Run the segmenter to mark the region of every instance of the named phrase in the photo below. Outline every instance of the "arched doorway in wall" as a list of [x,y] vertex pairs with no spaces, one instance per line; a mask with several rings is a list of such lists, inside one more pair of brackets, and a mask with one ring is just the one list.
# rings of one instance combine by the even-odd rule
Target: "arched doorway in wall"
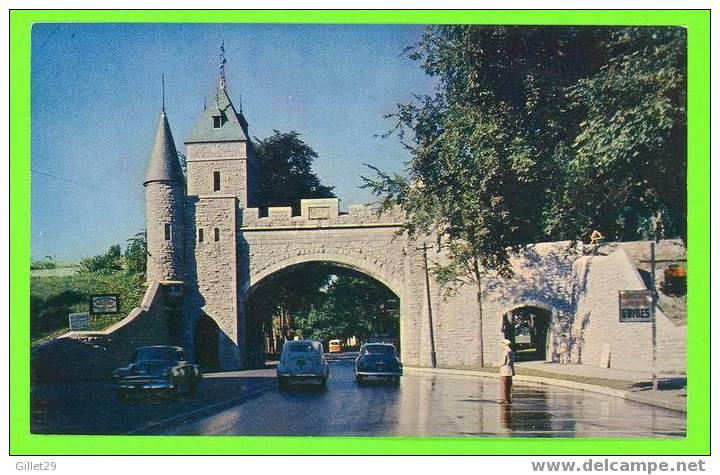
[[398,295],[386,285],[368,274],[345,264],[332,261],[306,261],[279,268],[255,282],[249,290],[245,305],[245,354],[248,367],[262,367],[269,361],[277,359],[285,341],[300,338],[321,340],[327,352],[329,340],[341,340],[344,353],[356,351],[363,342],[370,341],[383,341],[392,342],[400,352],[400,300]]
[[219,362],[219,345],[220,329],[215,320],[203,312],[198,320],[196,324],[194,336],[194,352],[197,364],[199,364],[203,372],[210,372],[219,371],[220,367]]
[[528,305],[518,307],[505,313],[502,320],[502,330],[504,337],[512,341],[517,361],[546,360],[548,345],[548,335],[553,313],[548,309],[537,306]]

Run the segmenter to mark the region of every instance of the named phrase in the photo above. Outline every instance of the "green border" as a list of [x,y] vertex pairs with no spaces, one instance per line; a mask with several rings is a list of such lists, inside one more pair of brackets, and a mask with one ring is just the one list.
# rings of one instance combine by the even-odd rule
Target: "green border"
[[[710,290],[710,12],[702,10],[647,11],[575,10],[401,11],[139,11],[89,10],[81,11],[15,10],[10,12],[10,224],[10,275],[11,279],[10,378],[10,451],[11,455],[34,454],[346,454],[661,454],[710,454],[710,350],[709,346]],[[218,437],[60,436],[34,435],[29,432],[29,340],[30,182],[30,86],[31,26],[38,22],[304,23],[475,23],[498,24],[671,25],[688,27],[688,135],[689,153],[688,176],[689,195],[688,266],[692,269],[689,280],[688,373],[688,437],[680,440],[628,439],[489,439],[458,438]]]

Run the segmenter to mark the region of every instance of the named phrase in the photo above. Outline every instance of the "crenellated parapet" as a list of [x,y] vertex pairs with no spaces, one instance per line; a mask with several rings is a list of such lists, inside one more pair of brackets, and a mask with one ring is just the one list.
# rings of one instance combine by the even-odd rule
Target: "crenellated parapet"
[[399,208],[388,210],[380,214],[376,212],[371,205],[357,204],[348,205],[348,211],[341,213],[339,209],[339,200],[335,198],[327,198],[323,199],[301,199],[301,214],[293,216],[292,207],[269,207],[267,216],[260,217],[259,208],[251,208],[241,209],[238,224],[241,229],[246,230],[273,228],[290,228],[294,229],[311,228],[381,227],[400,227],[404,220],[403,213]]

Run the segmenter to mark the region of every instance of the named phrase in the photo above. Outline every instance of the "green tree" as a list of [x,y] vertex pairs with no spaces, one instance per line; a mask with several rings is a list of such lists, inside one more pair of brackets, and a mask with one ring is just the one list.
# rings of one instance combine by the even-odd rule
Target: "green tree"
[[147,235],[145,231],[138,233],[127,241],[127,245],[124,256],[126,270],[130,273],[135,273],[144,276],[146,272],[147,262]]
[[686,120],[687,88],[687,71],[686,30],[682,28],[633,27],[614,30],[600,44],[604,62],[597,72],[580,80],[568,90],[569,107],[576,109],[583,119],[572,147],[572,156],[566,163],[568,180],[552,211],[555,220],[548,229],[578,235],[586,234],[597,227],[610,239],[627,240],[660,237],[680,237],[686,241],[687,225],[687,124]]
[[83,259],[80,262],[80,272],[93,272],[106,274],[122,270],[122,258],[120,245],[117,244],[110,247],[106,253]]
[[[620,95],[615,105],[602,98],[621,76],[626,88],[646,75],[683,77],[681,70],[655,74],[658,63],[643,44],[648,41],[661,41],[664,36],[627,29],[544,27],[451,26],[429,26],[418,44],[409,49],[410,57],[420,61],[427,74],[437,77],[437,91],[433,96],[417,97],[414,103],[397,105],[395,132],[412,153],[406,174],[388,174],[376,169],[377,176],[364,182],[380,199],[380,211],[399,204],[407,214],[404,230],[414,237],[434,236],[448,259],[432,269],[440,283],[448,285],[468,280],[476,283],[479,319],[482,324],[482,277],[488,272],[511,276],[510,254],[528,243],[549,239],[575,238],[588,234],[604,209],[601,205],[609,194],[588,194],[583,186],[599,179],[587,164],[591,154],[611,142],[620,151],[623,146],[615,137],[632,130],[630,141],[655,142],[660,134],[673,144],[679,138],[667,136],[674,127],[617,127],[596,140],[596,134],[612,108],[627,107],[629,116],[647,94],[623,103]],[[602,175],[604,187],[624,187],[644,172],[628,175]],[[614,204],[625,217],[642,211],[628,200]],[[626,75],[628,66],[612,66],[625,62],[635,64],[636,74]],[[613,171],[621,170],[619,163],[629,155],[618,152]],[[624,223],[616,218],[614,229],[601,231],[611,235]],[[666,186],[676,186],[676,177],[665,179]],[[592,91],[603,107],[587,98]],[[653,85],[636,87],[648,93]],[[659,108],[667,102],[659,99],[653,107]],[[650,137],[640,137],[645,132],[656,134]],[[666,47],[677,50],[679,42]],[[622,38],[625,49],[616,46]],[[680,158],[663,155],[669,160]]]
[[307,198],[327,198],[334,197],[333,187],[322,185],[319,178],[312,169],[313,162],[318,156],[316,152],[300,138],[300,134],[294,131],[283,133],[276,130],[271,136],[261,140],[256,138],[254,144],[257,157],[260,164],[260,180],[259,189],[261,194],[259,198],[261,207],[282,206],[292,206],[294,214],[300,214],[300,199]]
[[373,335],[388,335],[397,338],[399,330],[399,303],[395,294],[384,286],[365,278],[349,275],[334,275],[322,292],[320,298],[310,310],[298,316],[297,321],[298,328],[302,331],[303,336],[322,340],[358,338],[362,341]]

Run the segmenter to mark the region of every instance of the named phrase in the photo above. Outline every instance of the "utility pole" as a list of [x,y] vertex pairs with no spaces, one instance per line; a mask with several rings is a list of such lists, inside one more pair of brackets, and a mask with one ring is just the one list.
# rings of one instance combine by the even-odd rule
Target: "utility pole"
[[431,350],[431,364],[433,368],[436,367],[436,354],[434,337],[434,333],[432,311],[429,277],[427,254],[428,249],[433,248],[425,243],[422,246],[415,249],[423,251],[423,255],[425,278],[428,311],[429,331]]
[[657,349],[656,336],[657,332],[656,325],[656,308],[657,302],[656,279],[655,241],[650,244],[651,285],[652,300],[651,305],[651,315],[652,323],[651,321],[652,333],[652,347],[653,365],[652,380],[653,390],[658,390],[657,365]]

